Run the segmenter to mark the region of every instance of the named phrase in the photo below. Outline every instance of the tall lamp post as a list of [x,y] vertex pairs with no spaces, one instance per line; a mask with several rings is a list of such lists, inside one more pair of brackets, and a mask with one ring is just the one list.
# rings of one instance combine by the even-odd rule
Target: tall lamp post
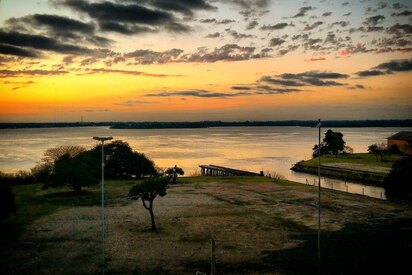
[[102,186],[101,191],[101,197],[102,217],[102,267],[103,273],[104,275],[105,265],[105,223],[104,202],[104,142],[113,139],[113,137],[106,136],[102,136],[98,137],[96,135],[93,139],[101,142],[102,150],[102,155],[101,153],[102,159],[102,165],[101,182]]
[[315,128],[318,128],[318,256],[318,273],[321,274],[321,178],[320,169],[321,149],[321,119],[318,119],[318,123]]

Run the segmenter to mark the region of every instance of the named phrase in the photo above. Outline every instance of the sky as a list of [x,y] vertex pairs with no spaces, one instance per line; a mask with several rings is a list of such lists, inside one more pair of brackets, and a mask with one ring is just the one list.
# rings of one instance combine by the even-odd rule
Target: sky
[[210,0],[103,0],[0,0],[0,122],[159,121],[193,121],[210,120],[239,121],[307,119],[412,119],[412,9],[410,1],[364,1]]

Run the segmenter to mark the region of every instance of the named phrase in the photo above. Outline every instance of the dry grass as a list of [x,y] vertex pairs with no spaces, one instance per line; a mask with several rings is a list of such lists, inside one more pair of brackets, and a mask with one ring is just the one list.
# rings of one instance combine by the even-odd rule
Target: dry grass
[[[185,178],[183,183],[171,187],[166,197],[155,199],[155,214],[160,231],[156,234],[149,230],[150,221],[148,212],[142,207],[140,201],[130,201],[122,199],[113,200],[107,210],[107,230],[106,249],[108,260],[108,272],[125,274],[134,273],[153,273],[194,274],[197,270],[208,273],[210,257],[210,239],[217,239],[217,250],[218,270],[233,274],[254,272],[275,274],[284,272],[265,261],[263,257],[267,251],[280,251],[298,247],[304,242],[295,236],[317,232],[316,189],[309,186],[295,184],[284,181],[277,183],[265,178],[234,179],[208,178]],[[100,222],[100,208],[96,206],[77,206],[63,209],[37,219],[28,225],[19,239],[21,245],[11,252],[8,270],[20,273],[35,270],[39,273],[54,274],[63,273],[68,274],[95,273],[99,272],[100,251],[101,247]],[[324,191],[323,200],[322,225],[325,232],[339,232],[349,223],[375,225],[386,219],[411,219],[412,213],[392,203],[351,195]]]

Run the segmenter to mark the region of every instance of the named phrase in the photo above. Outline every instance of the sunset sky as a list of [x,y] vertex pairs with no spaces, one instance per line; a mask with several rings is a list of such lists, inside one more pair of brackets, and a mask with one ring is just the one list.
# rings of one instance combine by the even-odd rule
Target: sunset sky
[[412,8],[409,1],[366,1],[208,0],[121,0],[92,1],[84,0],[0,0],[0,122],[129,121],[187,121],[210,120],[239,121],[243,120],[332,119],[412,119]]

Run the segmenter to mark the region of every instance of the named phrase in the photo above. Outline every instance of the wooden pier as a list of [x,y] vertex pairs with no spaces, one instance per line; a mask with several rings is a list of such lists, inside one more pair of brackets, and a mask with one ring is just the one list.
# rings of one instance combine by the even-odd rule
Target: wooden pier
[[198,165],[201,169],[201,175],[204,176],[263,176],[263,172],[259,173],[257,173],[246,171],[235,169],[219,166],[209,164],[211,165]]

